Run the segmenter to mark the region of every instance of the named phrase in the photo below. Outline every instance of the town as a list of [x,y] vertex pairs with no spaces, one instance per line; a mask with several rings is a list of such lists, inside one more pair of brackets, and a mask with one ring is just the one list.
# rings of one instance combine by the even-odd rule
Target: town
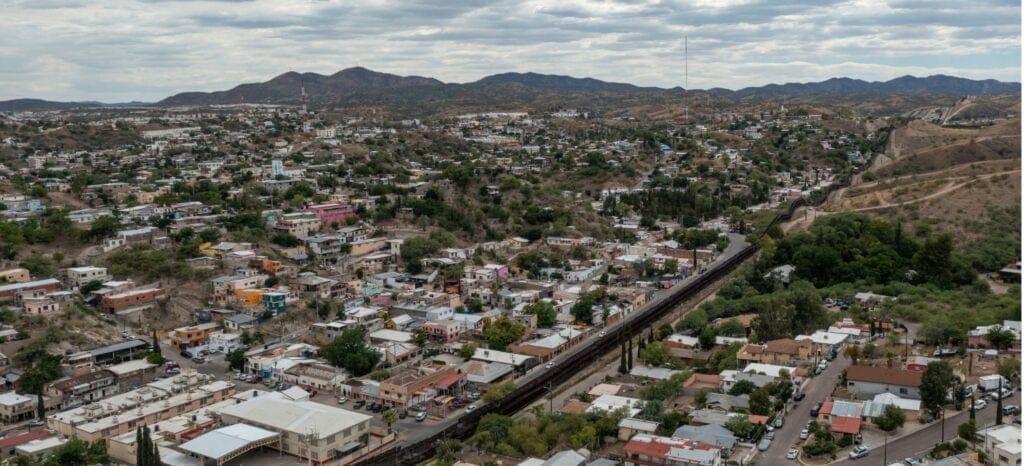
[[[491,111],[426,117],[351,111],[313,111],[302,106],[266,104],[10,112],[0,116],[2,195],[0,199],[0,312],[4,392],[0,394],[1,452],[12,464],[80,455],[61,464],[371,464],[482,413],[473,436],[431,444],[434,464],[606,465],[845,464],[865,457],[908,465],[1018,464],[1020,460],[1020,251],[962,264],[947,236],[830,208],[829,194],[876,177],[869,170],[897,130],[918,120],[846,116],[802,106],[775,105],[707,113],[685,126],[569,107],[550,111]],[[727,268],[704,295],[674,309],[640,334],[620,338],[626,325],[708,274]],[[503,400],[560,372],[575,376],[516,414],[494,412]],[[616,349],[584,367],[566,364],[573,355],[612,337]],[[981,123],[982,128],[1006,123],[1006,114]]]

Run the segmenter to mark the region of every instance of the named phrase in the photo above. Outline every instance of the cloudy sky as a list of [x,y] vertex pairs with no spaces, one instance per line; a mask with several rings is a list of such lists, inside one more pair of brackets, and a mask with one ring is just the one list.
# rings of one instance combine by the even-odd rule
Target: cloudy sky
[[967,77],[1020,81],[1021,8],[1019,0],[798,0],[702,0],[628,1],[556,0],[499,1],[481,0],[418,0],[404,1],[324,0],[185,1],[167,0],[4,0],[0,54],[0,99],[34,97],[54,100],[151,101],[185,90],[222,90],[244,82],[263,81],[290,70],[329,74],[354,65],[379,71],[435,77],[447,82],[465,82],[505,71],[531,71],[667,87],[683,85],[683,36],[688,36],[690,88],[738,88],[775,82],[816,81],[840,75],[880,81],[907,74],[922,76],[941,73]]

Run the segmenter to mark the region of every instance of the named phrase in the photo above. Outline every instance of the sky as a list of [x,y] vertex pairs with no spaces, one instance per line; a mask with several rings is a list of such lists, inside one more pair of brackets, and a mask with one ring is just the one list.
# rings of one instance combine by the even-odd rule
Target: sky
[[[224,90],[246,82],[263,82],[289,70],[331,74],[354,65],[394,74],[428,76],[447,82],[471,82],[491,74],[514,71],[569,75],[648,86],[735,89],[772,83],[817,81],[842,76],[881,81],[904,75],[947,74],[970,78],[1021,81],[1021,8],[1019,0],[671,0],[657,1],[527,0],[523,1],[439,0],[364,1],[360,0],[4,0],[0,47],[0,100],[28,97],[52,100],[155,101],[178,92]],[[684,36],[688,42],[689,74],[684,77]]]

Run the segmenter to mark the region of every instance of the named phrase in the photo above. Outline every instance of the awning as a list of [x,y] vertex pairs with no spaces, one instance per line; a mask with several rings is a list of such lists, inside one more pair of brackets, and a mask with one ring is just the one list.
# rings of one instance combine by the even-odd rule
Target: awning
[[340,454],[344,455],[356,450],[362,447],[361,443],[357,441],[353,441],[343,445],[339,447],[336,451]]

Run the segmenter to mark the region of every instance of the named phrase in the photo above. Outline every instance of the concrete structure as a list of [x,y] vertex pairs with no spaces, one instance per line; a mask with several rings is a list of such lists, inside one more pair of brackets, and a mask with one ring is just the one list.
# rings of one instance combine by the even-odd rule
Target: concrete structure
[[707,466],[719,466],[723,464],[720,448],[716,446],[692,440],[681,440],[645,434],[637,434],[624,446],[624,465],[629,466],[690,466],[694,465]]
[[150,307],[154,304],[157,299],[163,297],[165,293],[162,288],[151,287],[149,288],[143,288],[117,293],[105,295],[101,300],[99,306],[103,311],[114,313],[131,309],[142,309]]
[[11,392],[0,393],[0,420],[5,424],[10,424],[19,422],[33,418],[36,414],[38,399],[34,396],[27,396]]
[[775,364],[793,366],[800,362],[808,360],[814,352],[814,344],[808,340],[797,340],[786,338],[769,341],[761,345],[753,344],[745,345],[737,354],[737,361],[741,364],[754,363]]
[[0,271],[0,282],[13,283],[22,283],[29,282],[31,279],[30,272],[24,268],[13,268]]
[[212,322],[193,326],[181,327],[171,331],[169,335],[172,345],[179,351],[193,347],[207,344],[210,334],[220,329],[220,324]]
[[66,269],[67,283],[73,288],[77,289],[91,282],[96,281],[103,283],[110,279],[106,268],[102,267],[85,266],[83,267],[73,267]]
[[69,409],[103,399],[119,392],[119,387],[114,373],[108,370],[99,370],[72,377],[66,377],[50,383],[44,386],[44,394],[59,400],[59,409]]
[[982,449],[993,466],[1015,466],[1020,464],[1021,458],[1021,426],[1009,425],[999,425],[977,431],[977,437],[982,440]]
[[210,461],[220,466],[254,449],[264,446],[276,446],[280,451],[282,438],[281,434],[245,424],[239,423],[212,430],[194,439],[179,445],[180,449]]

